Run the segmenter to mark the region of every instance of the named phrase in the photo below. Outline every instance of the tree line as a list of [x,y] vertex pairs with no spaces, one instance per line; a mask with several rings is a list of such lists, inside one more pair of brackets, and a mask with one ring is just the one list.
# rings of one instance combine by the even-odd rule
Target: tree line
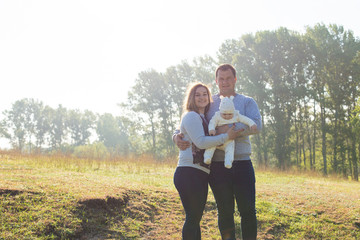
[[41,101],[33,99],[25,98],[13,103],[11,109],[3,111],[4,118],[0,124],[0,134],[5,138],[9,139],[13,148],[21,152],[35,152],[39,153],[50,152],[74,152],[81,155],[88,155],[90,151],[93,153],[90,157],[96,156],[102,158],[117,155],[127,155],[131,149],[128,139],[127,133],[123,129],[132,129],[128,125],[127,119],[123,117],[115,117],[108,113],[101,115],[95,114],[88,110],[83,111],[77,110],[67,109],[60,105],[55,109],[46,105]]
[[[237,71],[237,92],[253,97],[258,104],[263,120],[263,129],[261,134],[252,136],[253,150],[253,158],[258,165],[282,169],[297,168],[320,171],[325,174],[334,173],[357,180],[359,171],[360,137],[359,97],[360,93],[360,42],[350,30],[345,30],[342,26],[318,24],[307,28],[303,34],[283,28],[272,31],[260,31],[253,34],[246,34],[237,39],[226,40],[219,48],[216,58],[208,56],[197,57],[190,62],[184,61],[161,72],[151,69],[140,72],[128,94],[128,102],[118,104],[122,111],[121,116],[112,116],[111,114],[97,115],[89,111],[67,110],[60,105],[57,109],[52,109],[32,99],[23,99],[14,103],[11,110],[5,111],[1,129],[2,135],[10,139],[15,147],[21,149],[25,147],[40,148],[45,145],[52,149],[60,149],[65,146],[79,147],[85,145],[100,143],[113,154],[151,154],[158,158],[171,156],[176,157],[177,150],[172,141],[172,134],[179,124],[182,112],[182,104],[187,84],[198,80],[209,85],[213,93],[217,93],[217,87],[215,83],[215,69],[219,63],[232,63]],[[95,140],[91,144],[91,135]]]

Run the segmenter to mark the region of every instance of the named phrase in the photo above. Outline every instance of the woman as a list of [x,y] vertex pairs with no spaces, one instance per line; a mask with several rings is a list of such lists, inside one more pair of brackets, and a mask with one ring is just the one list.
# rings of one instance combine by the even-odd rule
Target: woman
[[207,131],[207,123],[204,117],[209,108],[211,99],[210,92],[207,86],[201,83],[195,83],[189,87],[184,102],[184,113],[181,120],[180,131],[184,136],[184,140],[187,140],[193,145],[185,150],[180,150],[178,164],[174,176],[174,184],[179,193],[185,211],[186,217],[182,232],[182,239],[186,240],[201,239],[200,222],[206,202],[208,193],[208,179],[210,171],[208,166],[196,160],[199,156],[203,158],[203,151],[197,150],[218,146],[229,140],[235,139],[237,133],[232,126],[226,133],[215,136],[205,136],[205,131]]

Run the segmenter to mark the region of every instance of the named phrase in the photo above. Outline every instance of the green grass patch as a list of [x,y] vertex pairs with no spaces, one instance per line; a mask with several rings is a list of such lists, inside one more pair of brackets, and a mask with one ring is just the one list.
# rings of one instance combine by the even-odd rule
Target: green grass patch
[[23,191],[4,189],[0,189],[0,196],[1,200],[0,204],[1,234],[1,239],[31,239],[35,238],[42,239],[64,239],[69,236],[74,235],[79,228],[82,221],[73,213],[76,212],[76,199],[68,194],[60,193],[50,193]]
[[[139,159],[95,160],[58,157],[29,157],[1,154],[0,159],[0,239],[180,239],[184,217],[184,212],[173,182],[173,175],[176,164],[172,162],[161,162],[145,158]],[[276,172],[256,171],[257,185],[257,198],[258,234],[259,239],[360,239],[360,184],[356,182]],[[208,201],[201,224],[203,239],[220,239],[217,223],[217,214],[215,201],[210,190]],[[241,218],[236,211],[235,216],[238,239],[241,234],[240,224]]]

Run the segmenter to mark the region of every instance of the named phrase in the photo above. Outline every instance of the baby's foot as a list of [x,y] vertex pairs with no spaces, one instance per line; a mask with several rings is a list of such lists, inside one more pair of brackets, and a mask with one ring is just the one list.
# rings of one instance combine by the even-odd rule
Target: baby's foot
[[225,164],[225,167],[229,169],[232,167],[232,164]]
[[232,161],[227,161],[225,160],[224,166],[229,169],[232,167]]
[[210,164],[211,162],[211,158],[206,158],[208,159],[204,159],[204,163],[206,164]]

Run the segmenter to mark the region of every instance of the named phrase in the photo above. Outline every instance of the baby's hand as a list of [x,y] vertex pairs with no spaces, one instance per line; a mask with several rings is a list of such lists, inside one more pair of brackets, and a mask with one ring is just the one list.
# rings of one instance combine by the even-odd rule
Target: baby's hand
[[256,131],[257,129],[257,125],[255,124],[250,127],[251,131]]
[[216,133],[216,131],[214,130],[210,130],[209,133],[210,136],[214,136]]

